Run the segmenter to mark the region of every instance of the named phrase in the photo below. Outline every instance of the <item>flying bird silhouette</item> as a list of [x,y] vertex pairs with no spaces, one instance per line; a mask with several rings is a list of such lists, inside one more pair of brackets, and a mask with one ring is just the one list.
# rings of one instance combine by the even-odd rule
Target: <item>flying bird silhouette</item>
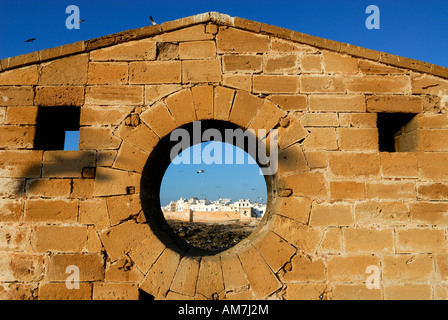
[[28,38],[30,39],[23,41],[26,42],[32,42],[36,40],[35,38]]
[[204,173],[206,171],[202,170],[198,170],[197,173],[199,174],[200,173]]
[[84,19],[82,20],[80,20],[76,23],[79,24],[85,21]]
[[156,25],[157,24],[152,17],[153,16],[150,16],[150,20],[153,25]]

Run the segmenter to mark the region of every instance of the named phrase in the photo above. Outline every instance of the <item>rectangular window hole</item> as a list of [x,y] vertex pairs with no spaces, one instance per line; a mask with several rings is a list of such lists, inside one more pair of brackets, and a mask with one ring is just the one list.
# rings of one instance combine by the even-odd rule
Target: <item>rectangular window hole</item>
[[401,152],[416,151],[417,141],[417,128],[413,128],[410,124],[416,115],[417,114],[405,113],[377,113],[377,123],[379,142],[379,151],[384,152]]
[[34,150],[78,150],[80,114],[80,107],[57,106],[59,107],[39,107],[38,109],[36,129],[34,144]]

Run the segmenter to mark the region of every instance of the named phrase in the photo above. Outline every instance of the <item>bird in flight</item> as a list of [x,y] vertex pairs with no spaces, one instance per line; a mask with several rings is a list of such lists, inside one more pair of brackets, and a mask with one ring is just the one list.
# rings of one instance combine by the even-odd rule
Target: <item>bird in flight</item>
[[79,20],[76,24],[79,24],[85,21],[84,18],[83,20]]
[[23,41],[26,42],[32,42],[36,40],[35,38],[28,38],[30,39]]
[[197,173],[199,174],[200,173],[204,173],[206,171],[202,170],[198,170]]
[[157,24],[152,17],[153,16],[150,16],[150,20],[153,25],[156,25]]

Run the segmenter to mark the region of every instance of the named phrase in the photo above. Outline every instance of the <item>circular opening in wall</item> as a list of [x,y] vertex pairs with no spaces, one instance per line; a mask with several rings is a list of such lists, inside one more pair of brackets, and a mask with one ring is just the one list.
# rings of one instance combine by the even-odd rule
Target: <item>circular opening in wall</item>
[[266,221],[269,210],[273,177],[269,175],[264,175],[263,167],[259,163],[260,145],[255,136],[240,129],[235,125],[228,122],[211,120],[191,123],[178,128],[162,139],[154,149],[147,162],[142,175],[141,192],[142,207],[147,220],[155,234],[169,247],[186,255],[210,255],[229,249],[254,233]]

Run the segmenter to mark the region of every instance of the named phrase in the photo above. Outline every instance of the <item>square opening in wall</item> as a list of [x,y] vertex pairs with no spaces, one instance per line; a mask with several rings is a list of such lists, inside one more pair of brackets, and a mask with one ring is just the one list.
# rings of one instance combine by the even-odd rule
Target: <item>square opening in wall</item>
[[405,113],[377,113],[377,123],[379,139],[379,151],[384,152],[401,152],[416,151],[417,141],[417,130],[410,124],[416,115],[417,114]]
[[62,106],[60,107],[39,107],[38,110],[36,130],[34,142],[34,150],[78,150],[80,114],[80,107],[72,107]]

